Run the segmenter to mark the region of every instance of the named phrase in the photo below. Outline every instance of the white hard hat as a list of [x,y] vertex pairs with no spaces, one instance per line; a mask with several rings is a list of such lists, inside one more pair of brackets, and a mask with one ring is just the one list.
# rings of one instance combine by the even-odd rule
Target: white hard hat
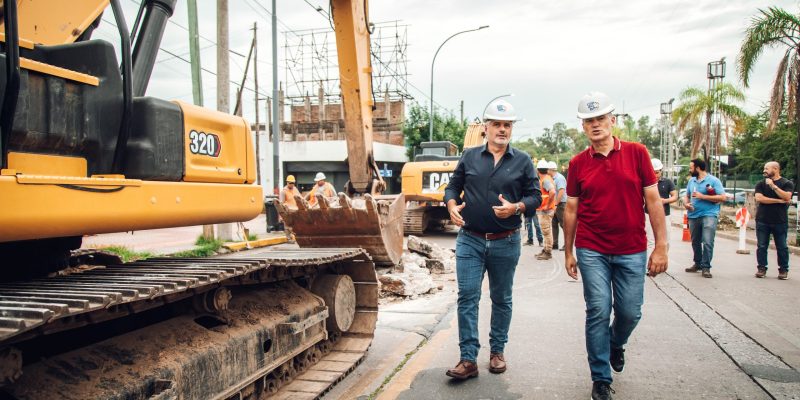
[[549,163],[544,159],[542,159],[538,161],[536,169],[549,169]]
[[515,121],[519,120],[516,114],[514,107],[508,102],[503,99],[497,99],[490,103],[487,107],[484,114],[484,121],[490,120],[507,121]]
[[552,161],[551,161],[549,162],[548,163],[548,169],[553,169],[553,170],[557,169],[557,165],[556,162]]
[[326,178],[325,174],[321,172],[318,172],[315,177],[314,180],[316,182],[323,180],[327,179]]
[[663,165],[661,161],[660,160],[656,158],[652,158],[651,161],[652,165],[654,170],[661,170],[663,169]]
[[590,92],[582,97],[578,105],[578,112],[577,114],[578,118],[583,119],[591,118],[607,114],[614,111],[615,107],[608,96],[600,92]]

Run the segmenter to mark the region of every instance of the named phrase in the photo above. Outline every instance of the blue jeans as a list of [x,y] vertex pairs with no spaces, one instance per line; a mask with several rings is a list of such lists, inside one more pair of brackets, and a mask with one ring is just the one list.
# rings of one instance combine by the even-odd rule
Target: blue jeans
[[[646,273],[646,251],[627,255],[608,255],[584,248],[579,248],[575,250],[583,284],[584,296],[586,304],[586,324],[585,328],[586,344],[592,381],[613,382],[609,361],[611,348],[623,348],[641,317],[641,308],[644,298],[644,284]],[[612,324],[610,318],[613,307],[614,319]]]
[[767,253],[769,244],[770,234],[773,236],[777,252],[779,269],[782,271],[788,271],[789,265],[789,252],[787,244],[788,223],[776,224],[769,224],[758,222],[756,223],[757,245],[757,249],[756,253],[758,266],[767,267]]
[[491,352],[502,353],[507,340],[512,313],[512,290],[514,274],[520,254],[520,232],[515,233],[506,238],[495,240],[486,240],[461,230],[458,235],[456,243],[456,266],[458,289],[457,311],[458,316],[460,359],[475,362],[480,348],[478,329],[478,311],[484,272],[488,272],[489,284],[489,293],[492,303],[492,307],[489,338]]
[[525,226],[527,233],[527,237],[528,241],[533,242],[533,238],[532,221],[535,226],[536,231],[536,235],[539,243],[543,243],[543,238],[541,229],[539,221],[536,213],[532,213],[531,217],[525,217]]
[[714,243],[718,219],[716,216],[706,216],[708,217],[688,218],[688,225],[690,232],[692,242],[693,254],[693,260],[694,264],[701,268],[711,268],[711,262],[713,255]]

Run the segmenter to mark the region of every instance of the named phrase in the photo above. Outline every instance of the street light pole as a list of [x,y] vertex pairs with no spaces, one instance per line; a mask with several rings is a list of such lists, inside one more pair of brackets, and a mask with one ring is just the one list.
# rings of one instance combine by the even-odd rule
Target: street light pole
[[[666,154],[667,176],[671,181],[675,174],[674,168],[675,156],[673,146],[672,117],[671,119],[672,111],[672,105],[674,101],[673,97],[666,103],[661,103],[660,110],[662,117],[667,120],[663,129],[667,134],[666,146],[667,150]],[[661,146],[664,146],[663,142]]]
[[436,58],[439,52],[444,45],[446,43],[451,39],[456,36],[461,34],[481,30],[490,26],[486,25],[477,28],[458,32],[452,35],[445,40],[438,48],[433,58],[431,65],[431,75],[430,102],[429,129],[429,141],[432,142],[434,114],[434,102],[433,98],[434,76],[434,67]]

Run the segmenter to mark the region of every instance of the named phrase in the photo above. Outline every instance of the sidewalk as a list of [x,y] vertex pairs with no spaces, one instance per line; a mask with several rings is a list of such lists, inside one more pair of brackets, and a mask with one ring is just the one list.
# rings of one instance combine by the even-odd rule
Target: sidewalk
[[[126,232],[87,236],[83,238],[82,248],[92,248],[108,246],[121,246],[136,252],[148,252],[161,255],[194,249],[197,238],[202,235],[202,226],[183,227]],[[266,214],[261,214],[253,220],[244,223],[251,233],[262,237],[266,235]],[[238,228],[234,225],[235,233]]]

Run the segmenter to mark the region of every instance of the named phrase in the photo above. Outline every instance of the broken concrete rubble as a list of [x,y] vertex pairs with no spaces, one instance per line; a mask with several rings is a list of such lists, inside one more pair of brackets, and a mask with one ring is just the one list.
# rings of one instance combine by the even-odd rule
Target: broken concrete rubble
[[402,296],[414,296],[437,290],[442,285],[434,282],[430,274],[443,274],[455,272],[455,254],[450,250],[444,249],[439,246],[420,239],[414,236],[409,236],[408,241],[409,251],[404,252],[399,263],[390,272],[380,275],[381,291]]

